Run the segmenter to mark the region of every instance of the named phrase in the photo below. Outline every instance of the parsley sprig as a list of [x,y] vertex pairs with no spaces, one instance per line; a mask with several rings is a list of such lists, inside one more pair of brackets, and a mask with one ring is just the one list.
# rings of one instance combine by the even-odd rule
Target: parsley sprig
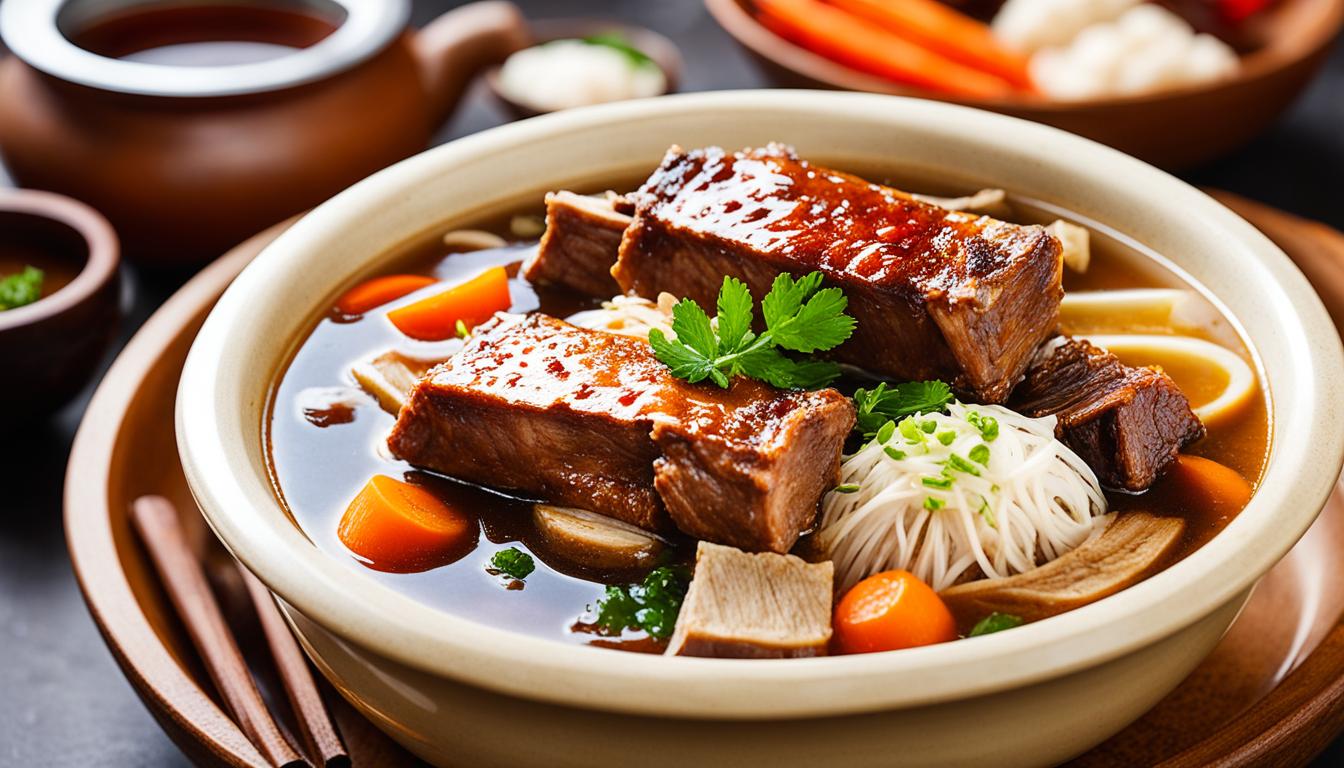
[[839,367],[833,362],[790,357],[785,351],[807,354],[832,349],[850,337],[856,321],[844,313],[848,302],[840,288],[821,288],[822,273],[814,272],[796,281],[790,274],[780,274],[760,304],[766,329],[758,335],[751,330],[754,317],[753,299],[744,282],[725,276],[717,301],[717,324],[712,323],[706,311],[696,302],[687,298],[674,305],[671,328],[676,338],[670,339],[659,329],[650,330],[649,340],[658,359],[669,367],[673,375],[696,384],[707,379],[726,389],[734,376],[747,376],[784,389],[811,389],[825,386],[839,376]]
[[951,388],[941,380],[907,382],[890,385],[884,382],[870,390],[858,389],[853,396],[857,412],[856,430],[860,431],[866,440],[872,438],[889,422],[902,420],[906,417],[917,414],[941,413],[954,398]]

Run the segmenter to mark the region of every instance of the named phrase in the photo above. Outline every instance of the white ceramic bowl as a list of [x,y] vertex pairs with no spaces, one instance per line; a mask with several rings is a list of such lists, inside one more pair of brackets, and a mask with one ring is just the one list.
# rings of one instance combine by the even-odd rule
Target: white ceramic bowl
[[[570,111],[494,129],[411,158],[360,183],[312,212],[261,254],[224,295],[200,332],[184,369],[177,402],[177,435],[188,480],[207,518],[225,544],[280,597],[317,666],[366,714],[421,756],[444,765],[820,765],[1047,764],[1077,754],[1124,727],[1174,687],[1215,645],[1258,580],[1314,520],[1340,470],[1344,446],[1340,409],[1344,362],[1335,328],[1307,282],[1283,254],[1251,226],[1192,187],[1116,151],[1052,129],[965,108],[885,96],[794,91],[689,95]],[[900,163],[974,184],[999,186],[1056,204],[1113,227],[1165,255],[1209,289],[1254,346],[1274,403],[1272,454],[1261,488],[1247,508],[1209,544],[1161,574],[1099,603],[1007,633],[896,653],[785,661],[664,658],[562,644],[486,626],[424,606],[320,553],[286,515],[268,481],[260,431],[273,376],[338,289],[374,269],[392,248],[480,213],[535,202],[540,191],[633,176],[651,169],[669,144],[743,147],[773,140],[794,143],[804,156],[835,163]]]

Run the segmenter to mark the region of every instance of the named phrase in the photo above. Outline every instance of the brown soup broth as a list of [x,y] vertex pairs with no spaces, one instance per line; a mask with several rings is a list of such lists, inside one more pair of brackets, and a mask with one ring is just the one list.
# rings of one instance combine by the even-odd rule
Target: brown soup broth
[[[330,316],[321,319],[298,348],[274,390],[266,431],[273,483],[297,525],[326,553],[412,598],[463,617],[495,626],[568,642],[608,644],[572,627],[602,595],[607,584],[630,583],[643,574],[591,572],[571,565],[548,552],[531,523],[530,501],[420,471],[389,455],[384,441],[395,420],[357,387],[350,373],[351,364],[394,347],[410,354],[448,356],[460,342],[425,343],[408,340],[384,318],[385,311],[441,289],[433,286],[374,310],[356,321]],[[423,483],[453,507],[471,511],[481,523],[477,546],[454,562],[419,573],[385,573],[364,566],[341,544],[336,531],[343,511],[365,482],[377,473]],[[535,244],[517,243],[501,249],[447,255],[439,233],[388,256],[384,272],[418,272],[450,281],[468,278],[489,265],[510,265],[510,287],[515,313],[539,310],[560,317],[598,305],[599,300],[533,287],[516,277],[516,266]],[[1129,287],[1187,287],[1175,270],[1113,232],[1094,228],[1092,266],[1086,275],[1065,274],[1069,290]],[[1208,437],[1186,450],[1231,466],[1254,484],[1260,477],[1267,459],[1268,399],[1263,396],[1248,405],[1239,417],[1211,429]],[[1182,514],[1190,522],[1184,556],[1223,527],[1228,517],[1214,518],[1184,502],[1180,490],[1162,482],[1145,495],[1107,494],[1115,510],[1146,508],[1162,514]],[[508,588],[507,580],[485,570],[495,551],[516,545],[537,557],[537,567],[521,590]],[[354,400],[353,419],[330,419],[321,427],[303,413],[318,391],[343,386]],[[1059,214],[1032,202],[1014,200],[1014,220],[1047,223]],[[923,184],[910,176],[869,173],[872,178],[896,179],[896,186],[946,194],[967,191]],[[506,233],[508,215],[467,222],[467,226]],[[636,633],[626,632],[627,649],[656,651],[661,647]],[[673,560],[689,562],[694,542],[681,542],[670,555]],[[1245,345],[1233,334],[1232,347],[1250,361]],[[539,207],[522,213],[540,214]]]

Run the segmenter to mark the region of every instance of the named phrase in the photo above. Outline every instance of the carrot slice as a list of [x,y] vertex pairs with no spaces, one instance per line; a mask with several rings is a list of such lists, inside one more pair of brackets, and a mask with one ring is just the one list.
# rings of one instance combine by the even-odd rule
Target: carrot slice
[[832,644],[836,652],[846,654],[896,650],[944,642],[957,639],[956,626],[953,616],[936,592],[912,574],[903,570],[894,570],[873,575],[861,581],[849,590],[837,604],[834,614]]
[[383,475],[376,475],[368,481],[346,509],[338,528],[338,536],[345,546],[376,570],[395,572],[416,572],[443,565],[465,554],[475,544],[477,531],[472,518],[450,507],[424,488]]
[[1203,514],[1212,517],[1235,514],[1248,503],[1253,493],[1252,485],[1235,470],[1222,464],[1206,458],[1180,453],[1167,471],[1167,481],[1180,489],[1188,504]]
[[436,341],[447,339],[456,335],[459,320],[469,329],[489,319],[495,312],[506,310],[511,306],[507,273],[503,267],[493,267],[473,278],[442,292],[389,312],[388,319],[406,335],[419,340]]
[[1013,92],[1012,84],[1002,78],[957,62],[837,8],[815,0],[755,0],[761,22],[774,32],[828,58],[851,67],[897,81],[957,95],[980,98],[1002,97]]
[[402,274],[396,274],[373,278],[350,289],[339,298],[335,304],[336,310],[342,314],[352,316],[361,315],[377,307],[402,297],[436,282],[434,278],[422,275]]
[[884,28],[932,51],[1002,78],[1020,89],[1030,90],[1032,86],[1026,57],[1004,47],[995,37],[987,25],[936,0],[829,0],[830,4],[877,24]]

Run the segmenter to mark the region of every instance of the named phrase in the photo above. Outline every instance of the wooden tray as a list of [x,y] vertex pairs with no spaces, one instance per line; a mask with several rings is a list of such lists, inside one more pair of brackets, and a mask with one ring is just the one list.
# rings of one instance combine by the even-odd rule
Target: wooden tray
[[[131,531],[127,515],[131,499],[150,492],[168,497],[184,511],[184,522],[207,563],[227,557],[196,512],[179,465],[173,431],[173,405],[180,368],[197,329],[219,295],[241,268],[288,224],[258,234],[197,275],[155,313],[125,348],[96,392],[73,446],[67,475],[65,525],[74,568],[93,617],[126,676],[166,732],[198,766],[265,766],[264,761],[224,712]],[[1283,561],[1266,576],[1238,621],[1207,661],[1152,712],[1125,731],[1076,761],[1081,766],[1161,765],[1178,766],[1303,765],[1344,729],[1344,563],[1336,554],[1344,549],[1344,490],[1337,490],[1317,523]],[[1227,194],[1217,196],[1276,240],[1318,286],[1337,323],[1344,323],[1344,234]],[[418,764],[335,696],[329,697],[357,767]],[[217,568],[224,603],[241,627],[251,620],[243,602],[229,599],[235,588]],[[275,690],[272,671],[257,665],[263,692]]]

